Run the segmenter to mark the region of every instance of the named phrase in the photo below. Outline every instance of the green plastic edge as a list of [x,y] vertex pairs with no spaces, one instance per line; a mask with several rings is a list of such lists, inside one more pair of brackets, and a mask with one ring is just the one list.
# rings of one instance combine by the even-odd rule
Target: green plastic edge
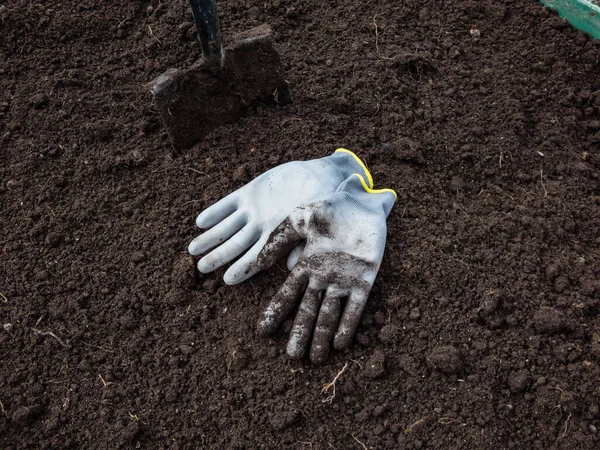
[[565,19],[574,27],[590,35],[596,39],[600,39],[600,6],[588,0],[538,0],[544,5],[557,11],[560,17]]

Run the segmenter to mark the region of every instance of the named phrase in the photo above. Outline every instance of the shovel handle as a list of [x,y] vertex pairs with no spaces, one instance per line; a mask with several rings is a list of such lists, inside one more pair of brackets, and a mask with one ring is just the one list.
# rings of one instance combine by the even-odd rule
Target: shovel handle
[[201,44],[202,52],[205,58],[211,62],[216,63],[223,64],[223,57],[222,42],[217,9],[215,0],[190,0],[190,3],[199,38]]

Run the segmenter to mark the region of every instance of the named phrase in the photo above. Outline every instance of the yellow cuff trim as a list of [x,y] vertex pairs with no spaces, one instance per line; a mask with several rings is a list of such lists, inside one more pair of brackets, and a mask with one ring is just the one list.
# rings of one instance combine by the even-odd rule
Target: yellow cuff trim
[[364,189],[367,193],[374,194],[379,194],[389,192],[387,193],[392,193],[395,197],[397,200],[397,195],[395,191],[391,189],[373,189],[367,185],[367,183],[363,177],[359,174],[354,173],[353,176],[355,176],[359,178]]
[[369,189],[372,189],[374,186],[374,182],[371,174],[365,163],[359,158],[356,154],[349,150],[344,148],[339,148],[337,149],[336,149],[335,153],[346,153],[351,155],[358,163],[364,171],[367,177],[369,184]]

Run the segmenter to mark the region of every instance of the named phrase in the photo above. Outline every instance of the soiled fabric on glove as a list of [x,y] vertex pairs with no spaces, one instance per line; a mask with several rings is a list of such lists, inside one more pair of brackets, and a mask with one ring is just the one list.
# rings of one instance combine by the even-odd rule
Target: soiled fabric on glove
[[[345,149],[339,149],[330,156],[314,160],[290,162],[271,169],[203,211],[196,219],[197,227],[207,230],[191,242],[188,249],[192,255],[200,255],[214,249],[198,261],[198,269],[203,273],[208,273],[243,255],[226,272],[224,276],[225,283],[232,285],[242,282],[260,271],[256,261],[258,255],[273,230],[298,206],[335,191],[342,182],[353,173],[359,173],[365,177],[369,186],[373,185],[371,175],[363,162],[353,153]],[[296,260],[299,254],[297,250],[292,257]]]
[[307,242],[301,255],[287,279],[264,311],[258,325],[260,330],[266,334],[273,333],[286,319],[300,300],[300,306],[293,325],[287,346],[287,354],[294,358],[301,358],[305,353],[311,337],[310,358],[313,363],[320,364],[328,359],[331,342],[336,350],[346,349],[351,343],[381,263],[386,241],[386,219],[396,199],[396,193],[390,189],[372,190],[361,175],[354,174],[341,185],[336,192],[319,200],[297,208],[289,216],[272,234],[258,258],[258,264],[263,269],[268,268],[300,242]]

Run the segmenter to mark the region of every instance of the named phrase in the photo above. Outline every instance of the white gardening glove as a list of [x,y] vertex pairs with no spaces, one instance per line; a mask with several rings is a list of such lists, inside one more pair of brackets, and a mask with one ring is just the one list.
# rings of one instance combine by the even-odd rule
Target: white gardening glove
[[294,358],[302,358],[312,335],[310,358],[313,363],[320,364],[327,360],[331,342],[336,350],[344,350],[350,345],[380,266],[386,241],[386,219],[396,199],[395,191],[388,189],[372,190],[361,175],[355,174],[340,185],[337,191],[314,202],[296,208],[284,222],[273,232],[258,258],[258,264],[263,269],[270,267],[281,257],[303,240],[306,244],[301,255],[291,273],[263,313],[259,322],[259,330],[267,334],[273,333],[301,301],[287,345],[287,354]]
[[[191,242],[188,249],[192,255],[200,255],[217,246],[197,263],[201,273],[208,273],[222,266],[243,254],[224,274],[224,282],[230,285],[240,283],[260,271],[256,259],[272,231],[298,206],[335,191],[342,182],[353,173],[361,173],[372,187],[373,182],[370,174],[364,163],[353,153],[345,149],[339,149],[330,156],[314,160],[291,162],[273,168],[203,211],[196,220],[197,227],[207,230]],[[290,264],[292,265],[299,255],[298,250],[291,255]]]

